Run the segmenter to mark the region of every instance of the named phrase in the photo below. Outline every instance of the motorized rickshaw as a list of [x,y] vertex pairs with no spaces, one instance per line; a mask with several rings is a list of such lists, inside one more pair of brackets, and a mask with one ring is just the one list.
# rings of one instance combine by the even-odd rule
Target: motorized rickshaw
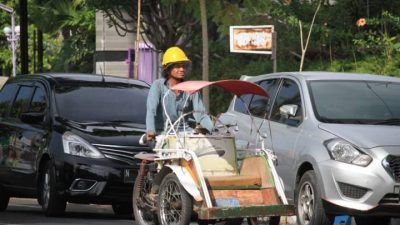
[[[274,166],[274,154],[269,150],[264,148],[264,140],[260,134],[261,147],[252,149],[236,149],[235,138],[228,124],[218,123],[219,132],[206,133],[203,129],[187,129],[185,125],[188,115],[194,112],[188,112],[182,114],[176,122],[167,121],[166,129],[161,135],[157,136],[153,153],[139,153],[135,157],[141,160],[140,168],[135,182],[133,194],[133,202],[134,214],[136,223],[141,225],[150,224],[177,224],[184,225],[189,224],[191,220],[197,220],[199,224],[213,224],[217,223],[232,224],[241,224],[246,217],[248,224],[258,224],[262,223],[279,224],[280,216],[289,216],[294,214],[294,207],[288,204],[283,190],[283,186]],[[214,85],[219,86],[240,97],[245,94],[268,95],[260,86],[249,82],[236,80],[225,80],[216,82],[198,81],[187,81],[178,84],[171,88],[192,94],[207,86]]]

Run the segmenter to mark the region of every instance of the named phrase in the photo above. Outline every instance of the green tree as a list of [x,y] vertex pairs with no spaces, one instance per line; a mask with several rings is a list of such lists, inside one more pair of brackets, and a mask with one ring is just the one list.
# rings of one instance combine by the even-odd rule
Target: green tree
[[30,16],[35,25],[43,32],[49,34],[52,38],[61,40],[61,46],[59,54],[52,62],[52,70],[59,71],[70,72],[68,71],[91,72],[93,69],[93,55],[95,47],[95,9],[87,5],[86,1],[82,0],[32,0],[32,4],[30,6]]

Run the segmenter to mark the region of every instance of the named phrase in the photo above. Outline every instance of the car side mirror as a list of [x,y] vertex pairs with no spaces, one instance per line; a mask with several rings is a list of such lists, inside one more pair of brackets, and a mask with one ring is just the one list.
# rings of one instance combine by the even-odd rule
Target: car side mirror
[[296,115],[298,108],[298,106],[293,104],[288,104],[290,105],[284,105],[279,108],[280,110],[280,114],[286,118],[293,117]]
[[39,112],[25,112],[27,113],[22,113],[20,117],[21,121],[25,123],[32,124],[38,124],[43,123],[44,117],[45,117],[44,113]]

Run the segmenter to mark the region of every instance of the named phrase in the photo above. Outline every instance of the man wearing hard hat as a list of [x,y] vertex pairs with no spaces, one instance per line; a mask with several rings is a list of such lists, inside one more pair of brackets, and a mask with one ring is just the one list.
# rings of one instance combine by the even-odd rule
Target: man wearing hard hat
[[163,98],[166,92],[170,91],[165,98],[165,109],[173,124],[183,112],[187,112],[194,111],[193,115],[196,122],[202,124],[200,125],[210,131],[212,130],[212,123],[208,115],[205,114],[205,109],[199,92],[191,95],[187,103],[185,104],[188,93],[169,90],[175,85],[183,81],[185,77],[187,70],[191,63],[191,62],[183,51],[178,47],[170,47],[164,54],[162,62],[163,70],[163,78],[156,80],[151,86],[147,100],[146,129],[147,141],[154,139],[156,133],[164,130],[164,125],[168,115],[165,115],[163,107]]

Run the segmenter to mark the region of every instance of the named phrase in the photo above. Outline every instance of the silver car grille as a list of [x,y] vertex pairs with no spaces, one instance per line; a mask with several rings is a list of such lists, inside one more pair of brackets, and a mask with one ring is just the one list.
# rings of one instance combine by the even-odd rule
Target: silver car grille
[[347,197],[355,199],[359,199],[365,195],[367,193],[368,189],[360,187],[345,183],[339,182],[338,183],[339,187],[343,195]]
[[95,144],[91,144],[95,147],[107,158],[126,163],[130,165],[136,165],[137,160],[134,159],[134,155],[140,152],[149,150],[149,148],[147,147],[139,146],[141,147],[135,146],[125,146],[113,145]]
[[397,181],[400,181],[400,156],[396,156],[390,155],[388,156],[387,156],[383,163],[384,167],[386,167],[387,168],[389,173],[391,173],[392,177]]

